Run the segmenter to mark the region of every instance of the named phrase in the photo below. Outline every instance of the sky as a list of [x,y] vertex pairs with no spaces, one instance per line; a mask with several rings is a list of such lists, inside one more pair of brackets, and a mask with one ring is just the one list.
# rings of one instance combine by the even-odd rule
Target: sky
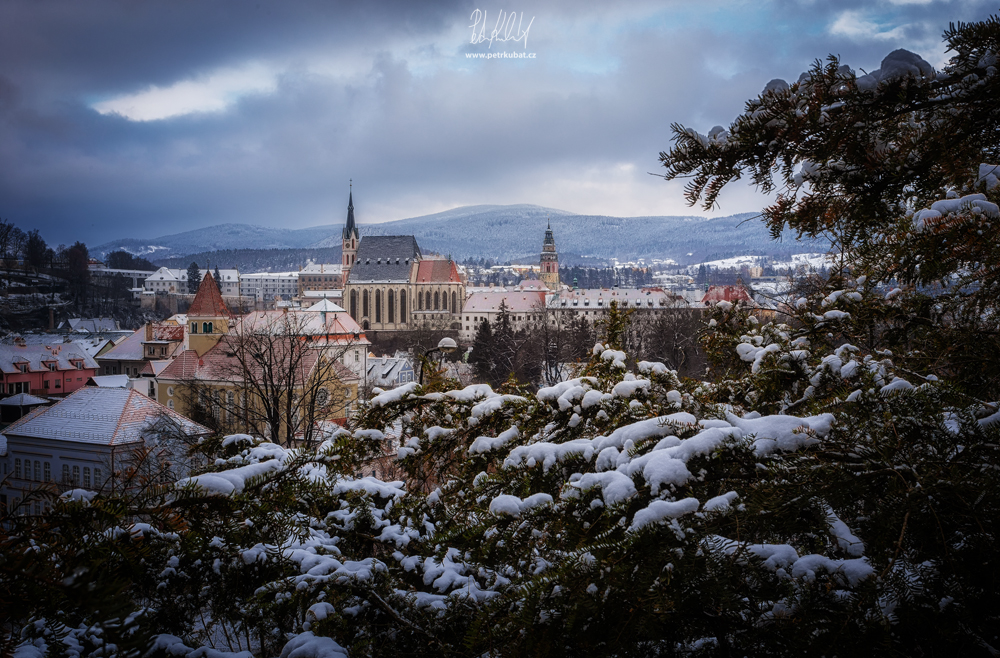
[[0,218],[39,232],[51,244],[152,237],[228,222],[292,228],[344,223],[351,179],[357,220],[363,224],[419,216],[465,205],[529,203],[582,214],[718,216],[759,210],[767,200],[748,185],[734,185],[711,212],[685,205],[681,182],[664,182],[657,155],[671,146],[671,123],[705,131],[730,122],[774,77],[795,80],[813,61],[834,53],[856,70],[874,71],[888,52],[905,47],[939,67],[948,60],[940,35],[950,21],[979,21],[998,11],[996,2],[899,0],[826,2],[811,0],[585,2],[581,0],[389,2],[178,0],[4,0],[0,5]]

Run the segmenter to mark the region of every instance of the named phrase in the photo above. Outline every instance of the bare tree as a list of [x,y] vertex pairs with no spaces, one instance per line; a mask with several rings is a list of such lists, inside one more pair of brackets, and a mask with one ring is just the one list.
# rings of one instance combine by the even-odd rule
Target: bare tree
[[205,357],[211,369],[210,377],[190,380],[182,387],[192,419],[221,432],[246,432],[288,446],[312,446],[327,434],[333,421],[348,418],[353,400],[347,381],[360,376],[342,363],[345,353],[356,346],[357,335],[331,337],[323,331],[316,314],[296,313],[257,312],[244,317]]

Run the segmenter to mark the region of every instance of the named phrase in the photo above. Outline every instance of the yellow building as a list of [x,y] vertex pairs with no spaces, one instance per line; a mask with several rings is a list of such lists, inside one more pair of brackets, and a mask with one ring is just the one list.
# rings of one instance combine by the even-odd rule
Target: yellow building
[[358,326],[343,309],[326,300],[305,311],[262,311],[234,319],[229,313],[210,274],[205,277],[188,314],[186,349],[156,377],[158,399],[171,409],[223,433],[244,432],[285,444],[315,443],[333,423],[344,424],[350,416],[365,372],[368,341]]

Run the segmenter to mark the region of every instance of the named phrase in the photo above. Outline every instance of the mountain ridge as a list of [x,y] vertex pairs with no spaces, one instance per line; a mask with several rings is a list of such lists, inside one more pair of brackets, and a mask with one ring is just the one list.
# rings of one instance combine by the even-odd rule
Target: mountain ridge
[[[696,216],[649,216],[627,217],[576,214],[567,211],[528,204],[466,206],[436,213],[377,224],[358,224],[360,235],[414,235],[424,251],[441,253],[458,259],[487,258],[502,261],[526,258],[539,252],[547,223],[551,223],[559,251],[605,260],[672,259],[682,263],[743,254],[784,255],[806,251],[826,251],[830,243],[815,239],[798,241],[792,232],[783,233],[780,241],[773,241],[763,222],[753,220],[757,213],[741,213],[712,219]],[[342,225],[333,224],[291,229],[228,223],[147,239],[122,238],[91,249],[99,258],[118,248],[157,260],[217,250],[260,249],[339,249]]]

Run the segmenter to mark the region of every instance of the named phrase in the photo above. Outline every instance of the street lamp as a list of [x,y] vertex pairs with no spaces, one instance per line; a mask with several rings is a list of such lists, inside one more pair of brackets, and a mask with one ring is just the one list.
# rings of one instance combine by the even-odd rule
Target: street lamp
[[454,353],[459,348],[455,340],[449,337],[444,337],[439,342],[437,346],[428,350],[424,353],[421,365],[420,379],[419,382],[421,386],[423,385],[425,365],[432,353],[437,352],[444,354]]

